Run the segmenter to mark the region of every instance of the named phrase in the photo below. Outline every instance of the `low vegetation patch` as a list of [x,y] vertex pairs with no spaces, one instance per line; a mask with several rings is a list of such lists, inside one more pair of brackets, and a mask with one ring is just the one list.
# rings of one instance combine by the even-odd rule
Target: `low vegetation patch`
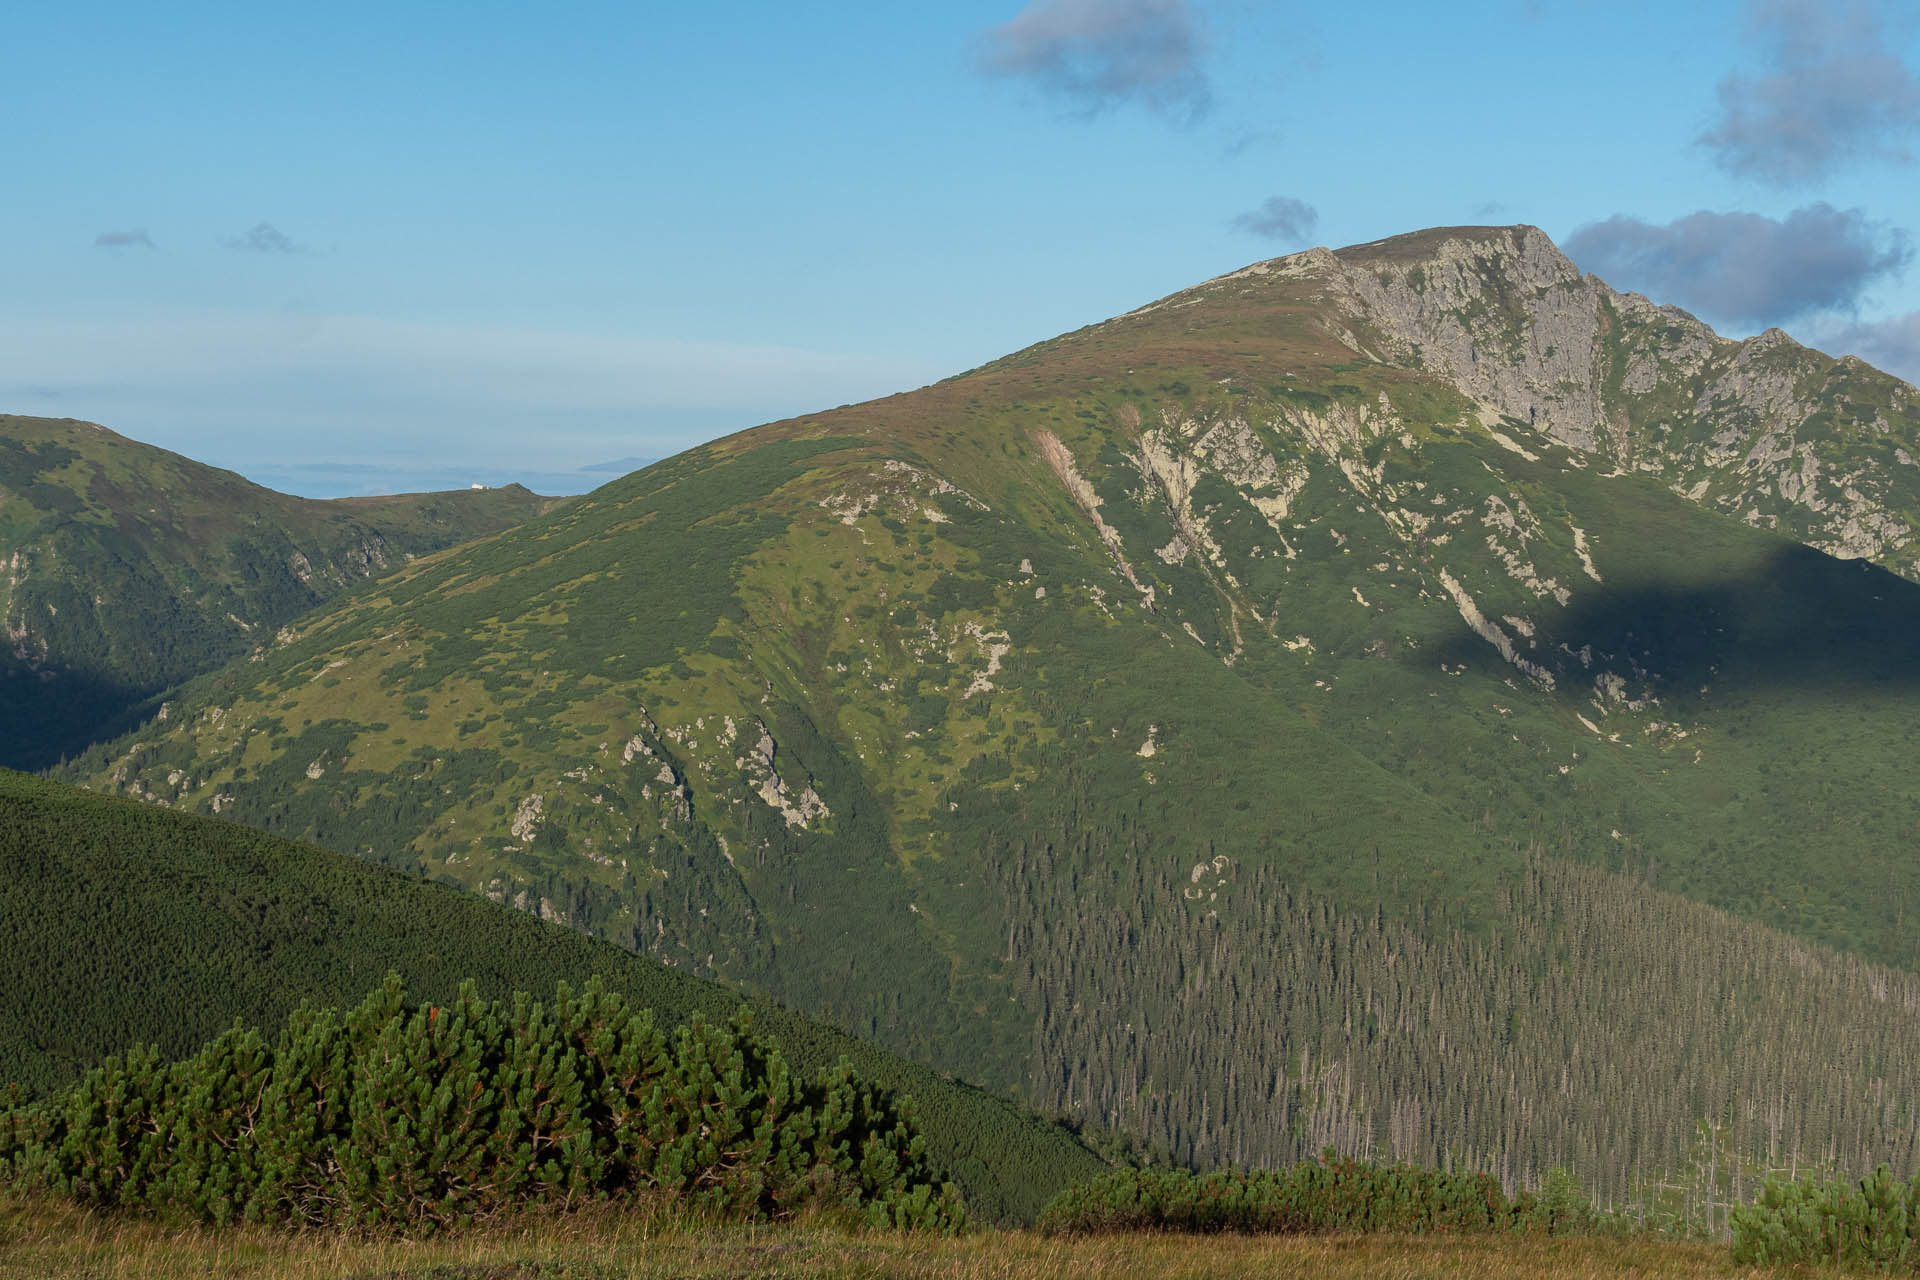
[[1061,1234],[1131,1231],[1270,1234],[1383,1233],[1399,1234],[1521,1232],[1566,1234],[1593,1228],[1594,1213],[1567,1178],[1553,1178],[1541,1195],[1508,1196],[1497,1178],[1487,1174],[1451,1173],[1402,1164],[1380,1165],[1343,1158],[1330,1149],[1319,1159],[1281,1170],[1195,1174],[1179,1169],[1126,1169],[1066,1190],[1047,1205],[1036,1226],[1044,1233]]
[[541,1210],[501,1215],[475,1227],[419,1236],[379,1232],[169,1224],[144,1216],[93,1209],[51,1196],[28,1196],[0,1187],[0,1277],[12,1280],[190,1280],[271,1276],[276,1280],[499,1280],[651,1280],[655,1277],[895,1277],[1090,1280],[1254,1275],[1311,1276],[1319,1280],[1442,1277],[1452,1280],[1562,1280],[1630,1275],[1731,1280],[1779,1273],[1730,1266],[1723,1246],[1641,1238],[1480,1235],[1282,1235],[1118,1233],[1064,1237],[988,1228],[947,1236],[852,1227],[839,1215],[800,1214],[775,1226],[685,1214],[643,1195],[557,1216]]
[[933,1177],[908,1106],[861,1082],[847,1061],[803,1081],[741,1012],[725,1027],[696,1018],[669,1033],[595,981],[576,994],[563,985],[551,1005],[518,994],[509,1004],[481,1000],[470,982],[445,1007],[410,1003],[398,977],[392,976],[351,1012],[302,1006],[271,1045],[258,1031],[237,1026],[185,1061],[169,1062],[149,1048],[113,1058],[53,1098],[0,1110],[0,1166],[22,1190],[218,1225],[236,1221],[430,1230],[533,1205],[567,1207],[636,1192],[671,1193],[701,1212],[763,1220],[817,1208],[847,1212],[864,1224],[955,1231],[965,1219],[957,1191]]
[[1867,1177],[1853,1182],[1824,1177],[1766,1181],[1757,1200],[1731,1213],[1734,1261],[1763,1265],[1820,1264],[1920,1273],[1920,1176],[1906,1182],[1895,1178],[1884,1164]]

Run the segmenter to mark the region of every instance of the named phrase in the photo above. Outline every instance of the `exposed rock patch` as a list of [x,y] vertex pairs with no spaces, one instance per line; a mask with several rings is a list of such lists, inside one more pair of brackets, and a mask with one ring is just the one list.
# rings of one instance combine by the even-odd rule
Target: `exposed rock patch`
[[1544,690],[1552,690],[1556,684],[1553,674],[1541,665],[1521,656],[1510,638],[1496,625],[1487,619],[1464,588],[1450,573],[1443,569],[1439,574],[1440,583],[1452,599],[1467,626],[1494,647],[1501,656]]
[[754,721],[759,730],[757,739],[735,763],[746,775],[756,795],[765,803],[779,813],[788,826],[806,829],[815,821],[831,816],[831,810],[809,781],[795,791],[781,775],[776,764],[778,745],[764,721]]
[[530,844],[536,836],[544,809],[545,797],[543,793],[532,793],[520,802],[510,826],[511,837],[524,845]]
[[1083,513],[1089,520],[1123,576],[1140,594],[1144,605],[1151,611],[1154,606],[1154,587],[1141,583],[1127,557],[1120,536],[1099,514],[1101,499],[1077,469],[1070,452],[1053,432],[1041,429],[1033,435],[1041,454]]

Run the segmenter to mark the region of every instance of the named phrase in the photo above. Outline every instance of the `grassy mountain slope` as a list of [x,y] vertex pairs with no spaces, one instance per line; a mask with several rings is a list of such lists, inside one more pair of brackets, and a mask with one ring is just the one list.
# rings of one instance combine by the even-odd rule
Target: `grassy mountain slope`
[[[921,391],[756,429],[646,469],[503,536],[407,568],[298,626],[266,653],[192,684],[159,722],[81,761],[73,776],[407,867],[816,1012],[843,1027],[1088,1116],[1133,1125],[1194,1158],[1286,1157],[1309,1139],[1487,1159],[1522,1181],[1557,1160],[1631,1148],[1656,1170],[1686,1162],[1697,1123],[1734,1124],[1738,1159],[1864,1157],[1917,1095],[1882,1072],[1887,1111],[1820,1112],[1815,1058],[1796,1050],[1775,1067],[1709,1030],[1714,1002],[1753,998],[1759,1016],[1807,1030],[1785,985],[1741,997],[1743,955],[1797,956],[1798,939],[1914,969],[1920,941],[1906,923],[1920,870],[1905,854],[1920,817],[1909,769],[1920,600],[1894,537],[1875,564],[1837,559],[1790,537],[1834,528],[1827,493],[1736,457],[1739,440],[1818,437],[1812,456],[1894,520],[1909,499],[1874,462],[1920,446],[1905,384],[1765,337],[1738,345],[1580,275],[1532,229],[1455,229],[1260,264]],[[1606,980],[1577,988],[1564,955],[1523,941],[1529,911],[1571,920],[1610,911],[1622,936],[1659,938],[1665,889],[1729,910],[1763,929],[1700,928],[1681,1044],[1719,1090],[1669,1089],[1658,1108],[1634,1112],[1653,1060],[1604,1030],[1610,991],[1633,990],[1653,951],[1583,951]],[[1185,948],[1208,936],[1229,956],[1331,955],[1389,933],[1382,953],[1485,954],[1473,983],[1450,990],[1432,966],[1396,1015],[1434,1033],[1393,1049],[1306,960],[1280,1014],[1255,973]],[[1599,1073],[1585,1120],[1520,1093],[1535,1063]],[[1851,1027],[1904,1019],[1839,970],[1830,996]],[[1075,1022],[1133,1006],[1145,1041],[1136,1061]],[[1544,855],[1599,875],[1524,896]],[[1624,1194],[1633,1169],[1590,1169]],[[1791,395],[1757,371],[1792,365]]]
[[[145,1042],[184,1055],[237,1020],[273,1029],[302,1001],[350,1005],[396,970],[420,999],[447,1000],[468,976],[492,999],[519,989],[548,994],[559,980],[578,986],[593,975],[671,1024],[697,1013],[722,1021],[742,1002],[739,994],[474,897],[230,824],[155,809],[0,770],[0,874],[8,885],[0,919],[0,1077],[44,1089],[69,1080],[106,1055]],[[1027,1220],[1057,1190],[1104,1167],[1067,1133],[996,1098],[762,1002],[755,1023],[809,1071],[849,1055],[865,1077],[914,1098],[936,1160],[960,1183],[973,1210],[996,1220]]]
[[42,767],[99,739],[149,695],[257,646],[293,615],[420,554],[509,527],[551,504],[521,488],[322,501],[289,497],[169,452],[131,441],[92,423],[0,415],[0,616],[5,632],[0,675],[0,765]]

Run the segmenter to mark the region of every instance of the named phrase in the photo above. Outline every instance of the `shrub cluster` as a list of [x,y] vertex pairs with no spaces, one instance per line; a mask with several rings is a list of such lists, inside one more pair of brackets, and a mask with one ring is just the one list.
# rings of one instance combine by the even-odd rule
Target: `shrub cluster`
[[1759,1265],[1818,1264],[1920,1271],[1920,1177],[1904,1182],[1893,1177],[1887,1166],[1881,1164],[1870,1176],[1853,1183],[1822,1177],[1765,1181],[1756,1202],[1736,1208],[1730,1216],[1734,1262]]
[[563,985],[550,1007],[519,994],[509,1005],[481,1000],[471,982],[445,1007],[411,1005],[396,975],[349,1013],[303,1006],[274,1043],[238,1025],[186,1061],[169,1062],[149,1048],[110,1060],[60,1095],[0,1111],[0,1168],[25,1185],[93,1202],[206,1220],[433,1228],[536,1202],[562,1206],[649,1188],[678,1193],[702,1211],[781,1217],[807,1206],[840,1206],[875,1224],[956,1230],[965,1216],[954,1188],[934,1183],[914,1121],[904,1108],[861,1082],[845,1060],[808,1083],[797,1078],[771,1042],[752,1034],[744,1009],[725,1027],[695,1018],[669,1035],[595,980],[577,995]]
[[1566,1233],[1592,1226],[1592,1211],[1562,1176],[1547,1195],[1508,1197],[1497,1179],[1487,1174],[1455,1174],[1401,1164],[1379,1165],[1342,1158],[1329,1149],[1319,1160],[1303,1162],[1289,1169],[1196,1175],[1179,1169],[1128,1169],[1068,1189],[1048,1204],[1036,1225],[1049,1233],[1148,1231],[1279,1233],[1479,1233],[1513,1231]]

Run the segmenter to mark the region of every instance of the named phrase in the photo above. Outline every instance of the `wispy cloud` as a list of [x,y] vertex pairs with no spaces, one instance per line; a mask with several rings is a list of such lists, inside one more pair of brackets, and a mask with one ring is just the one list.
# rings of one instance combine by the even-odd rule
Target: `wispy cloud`
[[1817,312],[1852,310],[1870,286],[1901,271],[1914,252],[1906,234],[1869,219],[1861,209],[1840,210],[1815,202],[1778,220],[1753,213],[1698,212],[1661,226],[1622,215],[1579,228],[1564,244],[1569,257],[1615,286],[1642,292],[1662,302],[1675,303],[1715,321],[1745,327],[1776,325]]
[[269,223],[261,222],[243,234],[227,238],[223,243],[228,249],[266,253],[297,254],[305,251],[304,246],[299,245]]
[[658,456],[758,423],[922,386],[950,372],[944,362],[758,345],[606,337],[565,331],[415,324],[361,316],[277,311],[115,310],[77,304],[62,316],[0,300],[0,405],[31,387],[62,388],[61,410],[222,465],[295,460],[444,466],[446,482],[491,481],[477,470],[460,481],[455,469],[526,467],[521,479],[633,454]]
[[472,398],[521,409],[674,407],[748,410],[787,403],[792,413],[884,394],[932,381],[948,371],[935,363],[777,346],[602,337],[561,331],[418,324],[360,316],[300,312],[134,311],[109,314],[81,313],[63,321],[0,306],[0,385],[85,383],[108,377],[154,389],[225,379],[322,379],[406,404]]
[[1889,51],[1881,29],[1886,6],[1873,0],[1749,0],[1749,36],[1762,52],[1760,74],[1733,73],[1719,84],[1720,119],[1697,140],[1712,151],[1717,164],[1730,173],[1782,187],[1811,183],[1863,157],[1910,161],[1908,141],[1920,128],[1920,80],[1899,56]]
[[1130,102],[1139,102],[1177,122],[1190,123],[1206,115],[1213,103],[1212,89],[1202,64],[1206,43],[1187,0],[1032,0],[1017,16],[987,32],[983,64],[992,73],[1026,79],[1090,115]]
[[1265,200],[1259,208],[1239,215],[1231,222],[1234,228],[1262,238],[1289,243],[1305,243],[1311,239],[1318,222],[1318,210],[1305,202],[1293,197],[1275,196]]
[[110,231],[98,233],[93,242],[94,246],[108,248],[123,248],[142,247],[153,250],[156,246],[146,230],[136,228],[122,231]]

